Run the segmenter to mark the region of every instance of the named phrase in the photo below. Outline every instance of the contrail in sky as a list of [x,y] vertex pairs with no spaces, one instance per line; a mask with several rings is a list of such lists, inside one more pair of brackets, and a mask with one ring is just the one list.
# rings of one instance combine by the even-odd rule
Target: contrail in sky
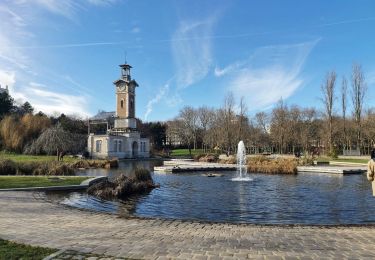
[[[287,31],[292,31],[300,28],[294,28],[292,29],[283,29],[264,32],[254,33],[248,33],[228,35],[211,35],[200,37],[193,37],[170,39],[166,39],[150,41],[151,42],[158,42],[162,43],[166,42],[183,41],[198,39],[223,39],[242,38],[265,35],[269,34],[286,32]],[[76,43],[63,44],[51,45],[29,46],[7,46],[8,48],[21,49],[30,49],[67,48],[89,47],[102,46],[120,45],[124,45],[128,42],[121,41],[116,42],[98,42]],[[346,20],[309,26],[304,29],[309,29],[329,27],[334,26],[345,24],[350,24],[363,22],[370,21],[374,21],[375,17],[367,17],[356,19]],[[132,46],[126,46],[126,48],[142,48],[142,45],[134,45]]]

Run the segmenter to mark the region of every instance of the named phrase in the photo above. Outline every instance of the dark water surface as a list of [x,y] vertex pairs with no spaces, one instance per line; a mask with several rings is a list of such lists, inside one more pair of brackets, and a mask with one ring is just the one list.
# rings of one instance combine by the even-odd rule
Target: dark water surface
[[[47,194],[48,197],[71,206],[112,213],[126,216],[130,214],[142,217],[151,217],[239,223],[298,224],[362,224],[375,223],[375,199],[372,195],[371,186],[364,175],[340,175],[312,173],[301,173],[295,176],[279,175],[251,174],[252,181],[244,182],[232,181],[231,179],[236,176],[236,172],[221,172],[223,177],[205,177],[202,172],[180,174],[171,174],[153,173],[153,178],[155,182],[160,184],[160,188],[155,189],[148,194],[134,197],[124,201],[103,201],[83,193],[59,193]],[[155,162],[142,162],[146,168],[151,167]],[[118,174],[122,170],[109,172],[110,177]]]

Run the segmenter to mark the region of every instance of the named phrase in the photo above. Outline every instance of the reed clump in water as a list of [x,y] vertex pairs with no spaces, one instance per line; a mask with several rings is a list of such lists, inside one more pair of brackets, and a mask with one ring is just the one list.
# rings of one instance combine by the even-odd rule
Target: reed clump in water
[[204,154],[199,154],[194,157],[195,162],[196,161],[203,162],[217,162],[219,160],[219,156],[217,154],[207,153],[202,153]]
[[132,195],[145,193],[150,191],[158,186],[153,181],[151,174],[148,170],[144,169],[136,169],[135,172],[134,177],[129,177],[122,174],[116,178],[112,181],[105,179],[105,180],[95,184],[88,188],[87,192],[91,195],[98,197],[102,199],[123,199],[128,197]]
[[294,159],[284,158],[278,158],[274,159],[268,158],[264,156],[258,156],[256,157],[252,157],[248,159],[247,167],[248,171],[248,172],[255,173],[279,174],[297,174],[297,172],[298,160]]

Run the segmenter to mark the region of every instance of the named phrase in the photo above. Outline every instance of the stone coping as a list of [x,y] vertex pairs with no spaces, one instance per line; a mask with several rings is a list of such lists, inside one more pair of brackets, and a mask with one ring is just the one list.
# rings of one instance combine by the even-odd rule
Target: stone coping
[[185,221],[167,220],[158,220],[126,219],[111,215],[77,210],[60,206],[38,199],[38,193],[28,192],[0,192],[0,237],[17,242],[38,246],[48,247],[109,256],[134,258],[139,259],[375,259],[375,249],[371,242],[375,236],[375,228],[366,226],[358,227],[316,227],[262,226],[258,225],[202,223]]

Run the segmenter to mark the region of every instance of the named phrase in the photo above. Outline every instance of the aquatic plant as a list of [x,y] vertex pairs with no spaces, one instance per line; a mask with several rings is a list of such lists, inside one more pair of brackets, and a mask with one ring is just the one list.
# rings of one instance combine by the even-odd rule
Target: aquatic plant
[[102,199],[112,199],[116,198],[123,199],[131,195],[137,194],[141,194],[149,191],[157,187],[154,183],[152,179],[151,175],[149,171],[145,169],[136,169],[134,177],[129,177],[123,174],[119,176],[112,181],[106,179],[91,186],[87,190],[88,194],[98,197]]

